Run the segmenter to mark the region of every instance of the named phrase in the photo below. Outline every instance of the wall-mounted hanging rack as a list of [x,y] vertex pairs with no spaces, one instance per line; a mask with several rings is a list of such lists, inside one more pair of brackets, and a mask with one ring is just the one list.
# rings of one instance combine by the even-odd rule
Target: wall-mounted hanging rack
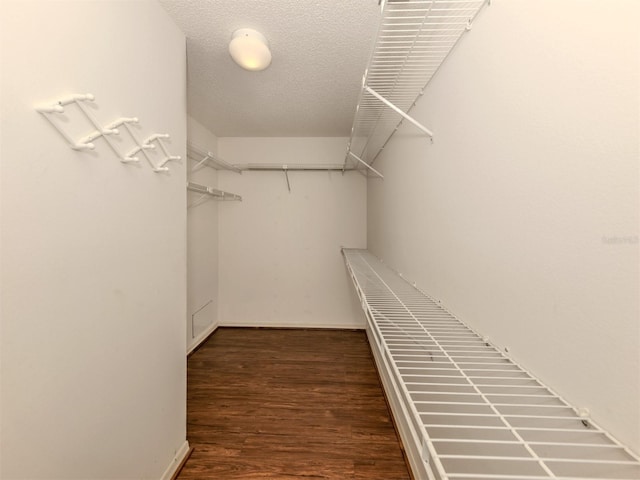
[[[73,150],[95,150],[94,141],[102,137],[119,160],[123,163],[139,163],[139,158],[133,155],[142,152],[153,170],[157,172],[165,172],[169,170],[165,165],[169,160],[180,160],[181,156],[174,156],[170,155],[165,145],[160,142],[160,138],[169,138],[169,134],[153,134],[144,142],[140,142],[129,124],[139,123],[138,117],[123,117],[116,120],[104,127],[97,121],[85,104],[87,102],[95,102],[95,97],[91,94],[73,94],[58,100],[50,104],[36,107],[36,111],[42,114],[67,142]],[[95,130],[76,141],[51,117],[57,114],[64,114],[66,105],[75,104],[80,111]],[[120,134],[119,126],[123,125],[136,145],[132,150],[123,155],[109,137]],[[166,157],[156,165],[145,151],[155,149],[155,145],[150,143],[157,140]]]
[[398,1],[388,0],[381,2],[382,16],[376,40],[364,76],[344,162],[345,168],[356,160],[355,168],[365,172],[372,164],[404,120],[409,121],[433,141],[434,133],[408,114],[422,94],[424,89],[440,66],[453,49],[465,32],[469,31],[474,20],[479,12],[490,0],[408,0]]
[[212,197],[215,199],[225,201],[242,201],[242,197],[238,195],[227,192],[203,185],[192,182],[187,182],[187,190],[197,193],[203,194],[202,196],[192,204],[188,206],[192,206],[199,203],[204,197]]
[[206,166],[218,170],[224,170],[233,171],[237,173],[241,173],[241,169],[234,165],[221,159],[220,157],[191,143],[188,143],[187,150],[188,158],[189,158],[197,163],[191,168],[191,172],[194,172]]
[[153,146],[153,142],[156,142],[160,147],[165,157],[158,163],[157,168],[161,169],[166,168],[165,165],[170,161],[177,161],[181,160],[181,156],[175,156],[170,154],[163,142],[162,139],[168,139],[171,137],[167,134],[153,134],[143,141],[143,150],[145,146],[146,147]]
[[[118,133],[117,130],[107,128],[103,129],[92,121],[93,117],[87,116],[87,111],[82,105],[83,102],[93,102],[96,98],[91,94],[74,94],[62,98],[51,104],[36,107],[36,111],[42,114],[63,137],[72,149],[77,150],[91,150],[95,149],[95,145],[93,141],[100,137]],[[97,129],[97,131],[90,134],[75,142],[48,114],[61,114],[65,112],[65,106],[75,103]]]

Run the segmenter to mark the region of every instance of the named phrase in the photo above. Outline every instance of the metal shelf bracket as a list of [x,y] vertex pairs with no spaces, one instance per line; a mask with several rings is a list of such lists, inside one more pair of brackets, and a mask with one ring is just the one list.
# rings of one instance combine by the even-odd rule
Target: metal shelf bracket
[[372,95],[404,118],[410,122],[423,132],[429,137],[433,138],[433,132],[409,115],[371,88],[369,86],[365,86],[365,91]]
[[286,180],[289,193],[291,193],[291,190],[290,183],[288,175],[288,167],[287,165],[283,165],[282,168],[285,175]]
[[383,175],[378,171],[368,164],[358,156],[349,150],[347,155],[349,155],[356,159],[359,163],[363,165],[377,176],[382,179],[384,179],[384,175]]

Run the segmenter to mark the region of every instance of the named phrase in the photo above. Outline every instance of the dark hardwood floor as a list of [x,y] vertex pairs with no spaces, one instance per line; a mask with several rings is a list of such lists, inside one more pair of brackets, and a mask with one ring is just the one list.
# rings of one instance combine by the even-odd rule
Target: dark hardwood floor
[[195,450],[177,478],[181,480],[201,479],[340,479],[397,480],[410,478],[383,394],[364,332],[343,330],[306,330],[221,328],[188,359],[188,440]]

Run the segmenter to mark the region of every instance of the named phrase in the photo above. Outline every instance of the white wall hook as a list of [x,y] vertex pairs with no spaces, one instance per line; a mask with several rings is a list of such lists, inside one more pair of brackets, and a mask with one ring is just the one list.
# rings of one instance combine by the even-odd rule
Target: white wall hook
[[171,137],[167,134],[161,134],[155,133],[157,134],[153,134],[146,139],[143,143],[146,144],[148,144],[158,139],[167,139]]
[[91,143],[80,142],[75,144],[71,145],[71,148],[75,150],[94,150],[95,148],[95,144]]
[[85,101],[94,101],[95,97],[91,94],[74,94],[63,98],[51,105],[36,107],[36,110],[41,113],[64,113],[64,106],[74,102]]
[[56,104],[56,105],[36,107],[36,110],[41,113],[62,113],[64,112],[64,108],[60,105]]
[[122,117],[118,119],[107,125],[106,129],[114,129],[126,123],[138,123],[139,119],[136,117]]
[[66,105],[74,102],[83,101],[94,101],[95,99],[93,94],[88,93],[86,94],[73,94],[69,96],[64,97],[57,102],[60,105]]
[[158,167],[162,167],[163,166],[170,161],[177,161],[181,160],[181,156],[170,156],[172,155],[165,157],[158,165]]

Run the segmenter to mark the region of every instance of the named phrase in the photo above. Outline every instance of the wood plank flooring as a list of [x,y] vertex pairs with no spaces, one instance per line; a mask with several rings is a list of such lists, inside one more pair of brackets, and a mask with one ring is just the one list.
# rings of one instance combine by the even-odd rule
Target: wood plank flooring
[[364,331],[221,328],[188,360],[188,440],[195,449],[179,476],[178,480],[229,479],[336,479],[401,480],[410,478],[383,394]]

